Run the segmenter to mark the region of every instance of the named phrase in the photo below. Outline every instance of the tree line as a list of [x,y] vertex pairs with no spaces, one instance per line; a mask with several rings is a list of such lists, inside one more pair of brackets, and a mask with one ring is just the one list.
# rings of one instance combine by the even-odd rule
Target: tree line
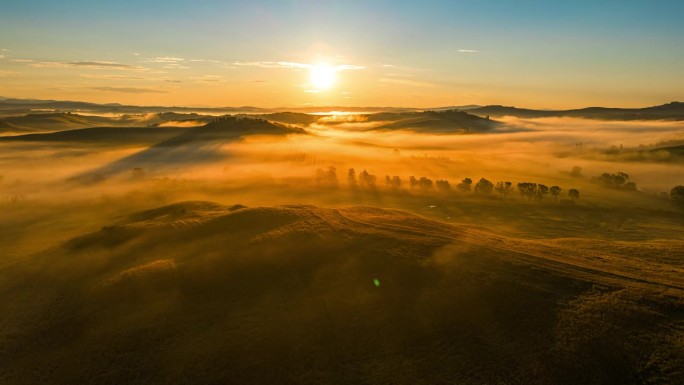
[[[480,178],[476,183],[470,178],[465,178],[453,187],[447,179],[438,179],[434,181],[426,177],[409,176],[406,182],[399,176],[386,175],[384,179],[384,186],[389,189],[398,190],[405,186],[410,190],[425,192],[449,193],[454,192],[465,194],[470,193],[481,196],[498,195],[505,199],[517,191],[521,199],[531,201],[541,201],[549,194],[556,203],[564,190],[557,185],[549,186],[540,183],[526,182],[520,182],[515,185],[509,181],[501,181],[494,183],[485,178]],[[365,170],[358,172],[353,168],[349,168],[346,177],[347,185],[352,188],[376,189],[381,182],[378,177]],[[336,167],[331,166],[326,169],[318,169],[316,173],[316,180],[319,184],[328,185],[339,185]],[[578,189],[572,188],[567,190],[567,196],[573,201],[580,198],[580,193]]]

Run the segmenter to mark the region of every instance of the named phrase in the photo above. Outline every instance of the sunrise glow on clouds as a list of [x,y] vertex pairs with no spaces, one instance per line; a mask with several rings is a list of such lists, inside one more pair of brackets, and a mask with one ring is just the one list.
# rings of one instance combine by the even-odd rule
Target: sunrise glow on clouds
[[[64,4],[47,4],[30,1],[5,5],[0,20],[0,96],[27,97],[113,102],[125,93],[129,102],[138,104],[299,106],[306,105],[351,105],[436,106],[468,104],[521,104],[543,108],[579,107],[586,105],[648,105],[683,98],[684,81],[678,66],[684,59],[678,40],[684,28],[675,16],[684,10],[680,2],[658,2],[658,7],[640,2],[589,2],[571,7],[555,2],[538,4],[501,1],[481,2],[462,1],[421,3],[409,1],[364,3],[296,1],[284,2],[231,2],[207,1],[200,4],[179,1],[138,3],[126,1],[89,8],[87,0]],[[638,23],[638,34],[631,28]]]

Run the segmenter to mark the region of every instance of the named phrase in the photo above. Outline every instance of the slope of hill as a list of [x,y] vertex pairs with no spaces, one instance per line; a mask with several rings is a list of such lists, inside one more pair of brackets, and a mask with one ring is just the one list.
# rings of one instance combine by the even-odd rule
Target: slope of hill
[[[176,169],[180,167],[191,167],[198,164],[224,159],[228,155],[222,149],[222,145],[252,135],[272,135],[307,134],[302,129],[269,122],[261,119],[255,118],[225,116],[216,119],[212,122],[203,126],[185,129],[175,128],[152,128],[144,132],[154,135],[156,129],[171,134],[176,130],[177,135],[169,135],[168,139],[163,140],[141,151],[108,164],[81,175],[74,176],[71,181],[88,183],[97,182],[117,174],[128,172],[133,168],[139,167],[145,168],[149,171],[156,171],[168,169]],[[21,141],[22,136],[16,139]]]
[[684,103],[680,102],[672,102],[664,105],[642,108],[615,108],[593,107],[579,109],[563,110],[537,110],[503,106],[499,105],[494,105],[471,109],[467,112],[480,116],[490,116],[494,117],[511,116],[525,118],[560,117],[570,117],[592,119],[615,120],[684,120]]
[[139,127],[148,126],[187,127],[204,125],[215,120],[216,116],[202,115],[194,113],[185,114],[170,112],[162,113],[113,116],[94,116],[71,113],[34,113],[25,115],[4,117],[0,124],[0,133],[29,133],[52,132],[84,128],[101,127]]
[[256,117],[269,121],[273,122],[289,124],[306,125],[312,124],[318,120],[320,116],[303,113],[295,112],[279,112],[275,113],[258,115]]
[[14,126],[31,132],[52,131],[58,131],[67,129],[71,129],[112,125],[113,119],[107,117],[87,116],[69,113],[33,113],[22,116],[12,116],[3,118],[4,121]]
[[177,127],[97,127],[59,131],[55,132],[30,134],[0,137],[0,141],[65,142],[81,142],[111,144],[158,144],[166,147],[194,142],[233,140],[246,135],[281,135],[295,133],[304,133],[303,130],[265,121],[260,119],[246,118],[222,117],[224,118],[212,118],[212,122],[200,127],[189,128]]
[[84,143],[135,145],[147,144],[152,145],[169,139],[177,136],[189,130],[188,128],[164,127],[94,127],[92,128],[87,128],[45,133],[28,134],[0,137],[0,142],[13,142],[17,141],[34,142],[61,142]]
[[247,384],[396,383],[473,383],[595,384],[680,383],[684,376],[683,332],[684,304],[679,290],[662,291],[657,284],[643,283],[545,258],[555,250],[553,243],[537,254],[530,248],[509,249],[503,238],[394,210],[366,207],[320,208],[312,206],[245,207],[203,202],[183,202],[129,215],[97,231],[73,239],[56,248],[0,270],[0,299],[4,305],[0,326],[0,382],[7,384],[96,382],[101,383]]
[[229,133],[239,135],[274,135],[297,134],[302,134],[306,132],[302,129],[268,121],[263,119],[244,116],[223,116],[214,120],[196,131],[211,132],[221,134]]
[[418,132],[443,133],[467,132],[485,132],[494,129],[499,123],[490,119],[477,116],[463,111],[455,110],[447,110],[443,111],[429,111],[409,113],[383,113],[370,115],[368,121],[390,121],[378,127],[380,129],[406,129]]
[[27,132],[27,130],[20,128],[17,127],[4,121],[0,120],[0,135],[10,134],[14,134]]

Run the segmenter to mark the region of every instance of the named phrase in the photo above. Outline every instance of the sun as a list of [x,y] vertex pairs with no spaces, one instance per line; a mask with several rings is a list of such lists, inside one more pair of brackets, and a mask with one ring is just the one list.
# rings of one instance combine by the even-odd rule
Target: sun
[[335,84],[336,78],[336,72],[335,68],[330,66],[326,64],[318,64],[312,66],[310,70],[310,81],[313,86],[318,90],[323,90],[331,88]]

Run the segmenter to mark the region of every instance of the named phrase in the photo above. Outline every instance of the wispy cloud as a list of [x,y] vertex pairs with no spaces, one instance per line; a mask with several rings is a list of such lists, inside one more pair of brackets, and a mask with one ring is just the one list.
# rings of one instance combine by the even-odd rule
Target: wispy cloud
[[45,61],[43,62],[31,62],[30,65],[34,67],[43,68],[73,68],[92,69],[99,70],[103,69],[124,70],[134,70],[138,71],[145,70],[145,67],[114,62],[100,61],[83,61],[61,62],[55,62]]
[[91,79],[96,79],[119,80],[152,80],[147,78],[141,77],[123,75],[101,74],[82,74],[81,77]]
[[186,64],[186,59],[178,57],[165,56],[161,57],[156,57],[148,59],[142,60],[141,63],[146,63],[163,64],[162,68],[167,69],[187,69],[191,68]]
[[3,70],[0,69],[0,77],[2,77],[14,75],[19,74],[18,72]]
[[141,62],[148,63],[177,63],[185,61],[185,59],[177,57],[173,57],[165,56],[163,57],[157,57],[149,59],[144,60]]
[[163,66],[164,69],[190,69],[190,67],[177,63],[171,63]]
[[[283,61],[237,61],[232,63],[235,66],[241,67],[248,66],[267,68],[279,68],[302,69],[309,69],[318,66],[318,64]],[[366,68],[366,66],[346,64],[341,64],[343,65],[331,66],[331,68],[337,71],[352,70],[361,70]]]
[[386,84],[402,85],[418,87],[433,87],[437,86],[434,83],[419,81],[405,79],[387,78],[380,78],[379,81]]
[[265,68],[308,68],[312,65],[308,64],[291,62],[280,61],[276,62],[272,61],[237,61],[232,63],[233,65],[242,67],[245,66],[249,66]]
[[459,49],[458,52],[461,53],[468,53],[472,54],[481,52],[479,50],[467,49]]
[[223,76],[213,75],[205,75],[203,76],[195,77],[191,77],[192,81],[193,79],[195,83],[203,83],[208,84],[225,82]]
[[166,93],[166,91],[160,90],[143,88],[125,87],[90,87],[90,89],[101,91],[110,92],[129,93],[133,94],[148,93]]

